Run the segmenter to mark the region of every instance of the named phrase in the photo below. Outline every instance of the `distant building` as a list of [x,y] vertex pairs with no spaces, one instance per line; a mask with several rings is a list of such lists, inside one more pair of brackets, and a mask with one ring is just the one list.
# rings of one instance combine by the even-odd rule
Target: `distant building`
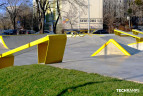
[[[61,10],[62,14],[62,19],[61,17],[62,21],[59,23],[62,23],[63,28],[66,29],[88,29],[88,6],[85,7],[84,10],[78,6],[75,6],[79,9],[75,9],[71,8],[72,7],[68,5],[70,4],[64,2],[60,2],[61,5],[60,5],[62,12]],[[103,0],[90,0],[90,28],[97,29],[103,29]],[[50,23],[50,21],[49,21],[51,17],[50,18],[47,14],[46,19],[46,21],[48,24],[52,24],[52,22]],[[36,5],[35,0],[33,0],[33,4],[34,6]],[[84,5],[88,5],[88,0],[84,0],[87,2],[85,2],[86,4]],[[56,16],[56,11],[54,15],[55,15],[54,19]],[[34,12],[36,12],[35,8],[34,10],[33,8]],[[51,2],[55,0],[50,0]]]
[[[85,5],[87,5],[84,9],[83,11],[83,7],[81,8],[77,6],[78,9],[73,9],[72,6],[69,5],[69,3],[62,3],[62,12],[63,10],[62,17],[63,25],[64,29],[88,29],[88,0],[86,0]],[[90,2],[90,28],[95,29],[103,29],[103,0],[89,0]]]

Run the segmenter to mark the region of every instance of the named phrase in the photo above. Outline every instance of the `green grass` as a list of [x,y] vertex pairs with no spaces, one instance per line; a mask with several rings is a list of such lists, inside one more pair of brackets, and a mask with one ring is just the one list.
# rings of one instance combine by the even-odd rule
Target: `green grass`
[[[140,84],[132,82],[121,80],[114,78],[107,77],[96,74],[89,74],[84,72],[72,70],[56,68],[54,67],[44,65],[40,65],[36,64],[37,65],[18,66],[1,69],[0,70],[0,96],[143,96],[143,84]],[[117,93],[116,89],[140,89],[140,93]]]

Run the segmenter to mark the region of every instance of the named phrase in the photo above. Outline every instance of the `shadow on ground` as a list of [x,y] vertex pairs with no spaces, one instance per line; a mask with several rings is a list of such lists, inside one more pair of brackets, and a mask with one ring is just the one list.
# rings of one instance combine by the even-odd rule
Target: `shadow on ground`
[[110,82],[118,82],[119,81],[120,82],[124,80],[113,80],[111,81],[101,81],[93,82],[89,82],[79,85],[72,87],[67,88],[58,94],[57,96],[61,96],[65,94],[67,92],[69,92],[76,89],[80,87],[84,87],[85,86],[99,83]]

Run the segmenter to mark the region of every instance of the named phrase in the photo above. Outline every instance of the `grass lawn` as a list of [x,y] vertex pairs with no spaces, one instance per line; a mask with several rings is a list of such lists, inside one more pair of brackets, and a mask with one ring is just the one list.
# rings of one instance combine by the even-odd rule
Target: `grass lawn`
[[[107,77],[96,74],[91,74],[79,71],[64,69],[57,68],[49,66],[43,65],[33,64],[35,65],[17,66],[1,69],[0,70],[0,96],[143,96],[143,84],[140,84],[132,82],[121,80],[114,78]],[[140,93],[119,93],[115,90],[118,89],[140,89]]]

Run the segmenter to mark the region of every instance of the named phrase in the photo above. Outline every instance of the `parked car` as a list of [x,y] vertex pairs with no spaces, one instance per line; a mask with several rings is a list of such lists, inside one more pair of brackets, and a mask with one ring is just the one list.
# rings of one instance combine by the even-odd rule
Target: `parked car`
[[11,29],[7,30],[4,30],[4,34],[9,35],[16,35],[17,34],[17,30]]
[[110,34],[105,30],[98,30],[95,32],[92,33],[94,34]]
[[48,30],[44,30],[44,33],[50,33],[50,31]]
[[54,34],[54,32],[53,31],[45,30],[44,29],[44,33],[50,34]]
[[40,34],[39,30],[38,32],[34,33],[36,34]]
[[32,34],[37,33],[33,30],[27,30],[26,33],[28,34]]
[[20,29],[19,34],[26,34],[26,30],[21,30]]
[[[47,34],[54,34],[54,32],[53,31],[45,30],[44,29],[44,33]],[[36,32],[34,33],[36,34],[40,34],[40,31]]]
[[2,33],[0,34],[2,35],[6,35],[8,34]]
[[138,29],[139,28],[140,29],[137,25],[133,25],[132,28],[133,29]]
[[137,29],[135,30],[143,31],[143,29]]
[[73,34],[70,32],[66,32],[66,34]]

